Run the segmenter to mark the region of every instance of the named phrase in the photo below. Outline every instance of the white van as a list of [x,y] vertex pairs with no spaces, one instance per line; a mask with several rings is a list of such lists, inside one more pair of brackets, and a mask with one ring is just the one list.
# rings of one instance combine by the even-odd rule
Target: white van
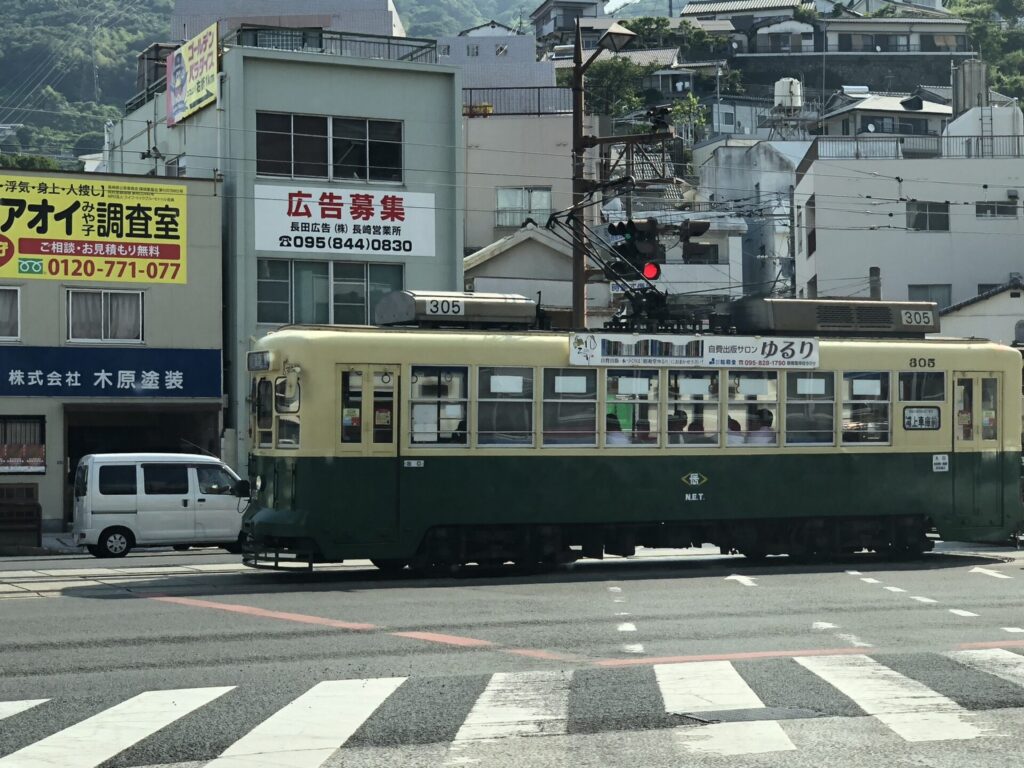
[[219,459],[203,455],[151,453],[89,454],[79,461],[74,486],[74,541],[97,557],[123,557],[135,546],[171,545],[182,550],[190,545],[222,546],[231,551],[239,551],[241,517],[250,496],[249,482],[242,480]]

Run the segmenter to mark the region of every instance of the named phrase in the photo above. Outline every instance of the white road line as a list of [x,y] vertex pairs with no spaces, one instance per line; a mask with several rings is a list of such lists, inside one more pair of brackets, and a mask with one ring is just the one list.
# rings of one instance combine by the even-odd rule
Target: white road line
[[611,587],[609,587],[607,591],[615,593],[619,593],[623,590],[619,587],[615,586]]
[[1016,627],[1002,627],[1003,630],[1009,633],[1024,633],[1024,628]]
[[870,648],[874,646],[870,643],[865,642],[861,640],[855,635],[848,633],[837,633],[836,637],[845,641],[855,647]]
[[632,615],[628,612],[616,612],[615,615],[617,617],[628,617]]
[[718,723],[700,727],[680,727],[675,730],[675,735],[683,750],[689,753],[730,756],[795,750],[796,748],[776,720],[746,722]]
[[873,716],[907,741],[914,742],[973,739],[980,735],[980,730],[968,721],[969,713],[950,699],[864,655],[799,657],[793,660],[823,679],[852,700],[868,714]]
[[732,574],[723,580],[730,580],[735,581],[747,587],[758,587],[754,578],[737,574]]
[[838,625],[833,624],[828,622],[812,622],[812,629],[818,630],[822,630],[839,629]]
[[622,646],[622,651],[626,653],[644,653],[644,648],[643,644],[626,644]]
[[1024,686],[1024,657],[1005,649],[981,649],[952,652],[948,654],[951,658],[960,663],[975,669],[1013,683],[1020,686]]
[[400,678],[359,679],[321,682],[274,714],[226,749],[221,756],[207,764],[208,768],[319,768],[406,679]]
[[617,626],[617,630],[621,632],[636,632],[636,626],[631,623],[622,623]]
[[939,602],[935,600],[927,597],[919,596],[910,596],[910,599],[923,603],[929,604],[933,604]]
[[1012,579],[1013,577],[1007,574],[978,566],[973,568],[968,572],[973,573],[981,573],[995,578],[1004,579]]
[[620,598],[614,598],[613,601],[615,603],[622,603],[626,602],[624,598],[618,597]]
[[855,570],[846,570],[845,573],[852,576],[858,576],[862,575],[862,572]]
[[864,577],[860,579],[860,580],[866,583],[875,584],[877,584],[882,583],[877,579],[869,577]]
[[906,590],[898,587],[892,586],[885,586],[884,589],[891,592],[898,593],[905,593]]
[[50,700],[48,699],[40,699],[38,700],[26,700],[18,701],[0,702],[0,720],[10,717],[32,708]]
[[0,766],[14,768],[94,768],[166,726],[233,689],[233,686],[169,690],[147,691],[0,759]]
[[495,673],[474,705],[453,740],[452,750],[457,751],[464,742],[522,736],[545,735],[561,735],[567,732],[569,690],[572,674],[570,670],[514,673]]
[[949,609],[949,612],[955,615],[963,617],[978,617],[978,614],[968,611],[961,609]]
[[763,708],[764,704],[728,661],[698,662],[654,665],[654,669],[658,686],[662,695],[666,712],[672,714]]

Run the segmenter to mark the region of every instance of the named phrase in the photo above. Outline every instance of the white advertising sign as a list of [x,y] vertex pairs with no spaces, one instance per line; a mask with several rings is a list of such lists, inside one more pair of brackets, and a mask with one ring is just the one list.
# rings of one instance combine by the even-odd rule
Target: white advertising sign
[[255,246],[256,250],[342,254],[372,257],[398,255],[431,257],[435,255],[435,207],[433,194],[377,188],[345,189],[294,182],[288,185],[256,185],[254,206],[255,218]]
[[728,367],[741,369],[776,368],[817,368],[819,364],[819,345],[817,339],[792,337],[697,336],[600,333],[572,333],[570,339],[570,364],[582,366],[638,366],[708,368]]

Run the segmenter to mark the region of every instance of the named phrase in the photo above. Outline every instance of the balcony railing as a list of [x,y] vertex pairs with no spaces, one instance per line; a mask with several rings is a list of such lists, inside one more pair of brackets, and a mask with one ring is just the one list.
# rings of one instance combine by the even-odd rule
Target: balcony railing
[[[937,48],[933,46],[922,46],[918,44],[868,44],[849,46],[832,43],[827,46],[826,51],[831,53],[872,54],[903,53],[950,54],[969,54],[974,52],[969,46],[959,46],[948,48]],[[822,52],[820,40],[813,43],[807,42],[800,46],[784,46],[767,42],[758,42],[747,51],[738,53],[783,55]]]
[[570,114],[572,110],[572,92],[570,88],[549,86],[531,87],[471,88],[463,89],[463,114],[468,117],[484,117],[492,115],[531,115]]
[[949,158],[961,159],[982,158],[1024,158],[1024,136],[916,136],[832,137],[817,137],[817,158],[824,159],[874,159]]

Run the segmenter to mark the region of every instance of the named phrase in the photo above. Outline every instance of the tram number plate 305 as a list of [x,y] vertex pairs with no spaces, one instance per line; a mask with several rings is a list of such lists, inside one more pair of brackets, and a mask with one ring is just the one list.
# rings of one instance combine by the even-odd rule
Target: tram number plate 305
[[901,312],[903,325],[910,326],[930,326],[934,323],[933,312],[925,310],[904,310]]
[[427,315],[460,316],[464,314],[464,302],[459,299],[429,299],[427,302],[426,311]]

